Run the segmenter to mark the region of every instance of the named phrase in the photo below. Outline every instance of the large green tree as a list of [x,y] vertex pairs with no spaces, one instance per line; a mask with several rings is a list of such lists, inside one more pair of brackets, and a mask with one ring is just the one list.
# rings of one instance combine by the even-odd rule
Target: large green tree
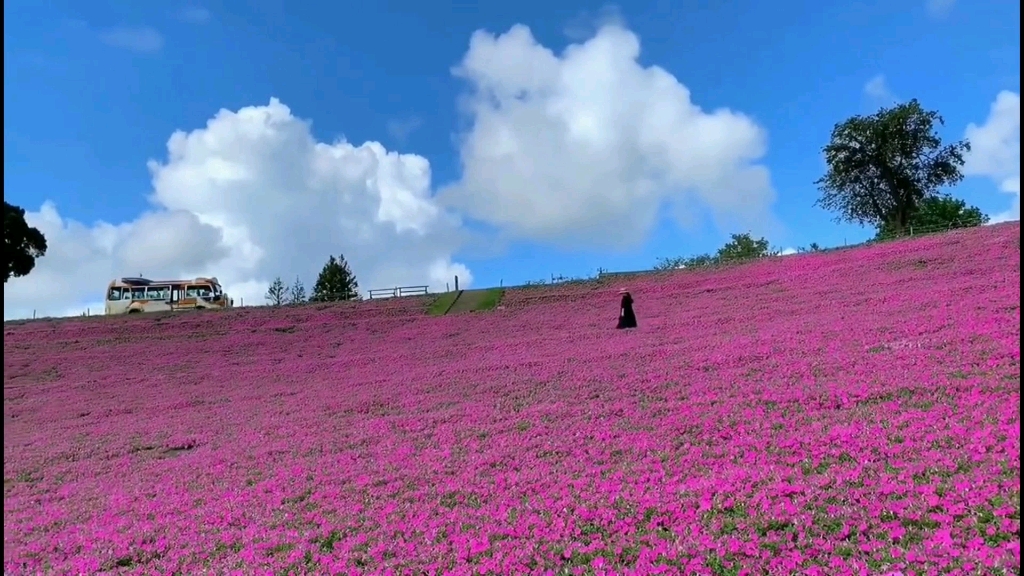
[[310,300],[320,302],[355,300],[359,298],[357,280],[343,256],[336,257],[331,256],[319,275],[314,285]]
[[755,239],[748,233],[741,234],[731,234],[731,240],[718,250],[716,255],[719,261],[731,261],[761,258],[778,254],[778,251],[771,250],[768,240],[764,238]]
[[4,226],[5,246],[5,264],[4,283],[8,282],[11,278],[25,276],[33,270],[37,259],[45,255],[47,248],[47,243],[45,237],[37,228],[29,226],[25,219],[25,210],[5,201],[5,222]]
[[966,140],[944,146],[936,131],[936,125],[943,125],[943,118],[936,112],[923,109],[917,99],[880,110],[871,116],[855,116],[835,126],[829,144],[823,148],[828,168],[826,174],[815,182],[822,194],[816,205],[837,213],[836,220],[878,227],[886,226],[897,233],[903,233],[919,204],[926,198],[937,195],[941,188],[961,182],[964,156],[971,148]]
[[[910,233],[916,230],[923,232],[932,232],[947,229],[970,227],[983,225],[989,222],[989,217],[978,208],[974,206],[968,206],[965,201],[948,195],[939,195],[925,198],[918,205],[909,219],[906,232]],[[876,239],[891,238],[900,234],[888,222],[877,228]]]
[[722,246],[714,255],[704,254],[688,257],[661,258],[655,266],[655,270],[668,270],[672,269],[701,267],[723,262],[730,262],[761,258],[776,255],[780,252],[771,248],[767,239],[763,238],[754,239],[750,233],[732,234],[729,242]]

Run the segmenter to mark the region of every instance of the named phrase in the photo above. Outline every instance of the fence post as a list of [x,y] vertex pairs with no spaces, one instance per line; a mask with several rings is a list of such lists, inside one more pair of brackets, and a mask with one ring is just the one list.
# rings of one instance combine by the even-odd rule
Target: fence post
[[459,291],[459,279],[457,275],[454,278],[455,287],[455,291]]

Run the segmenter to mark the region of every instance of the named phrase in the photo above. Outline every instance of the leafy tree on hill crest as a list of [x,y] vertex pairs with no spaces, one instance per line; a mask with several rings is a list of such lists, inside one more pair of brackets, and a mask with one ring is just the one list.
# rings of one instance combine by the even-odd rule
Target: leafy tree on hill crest
[[5,251],[4,255],[5,263],[4,281],[5,285],[11,278],[26,276],[33,270],[37,259],[45,255],[47,248],[47,243],[45,237],[37,228],[29,226],[25,219],[25,210],[5,201],[5,218],[4,223]]
[[741,234],[732,234],[729,242],[719,249],[716,255],[717,259],[721,261],[730,261],[754,259],[777,255],[779,251],[771,249],[767,239],[761,238],[756,240],[748,233]]
[[662,258],[655,266],[655,270],[666,270],[710,266],[718,263],[754,259],[777,255],[780,251],[770,248],[769,242],[764,238],[755,239],[748,233],[732,234],[730,241],[720,248],[715,255],[704,254],[688,257],[682,257]]
[[[939,195],[925,198],[920,202],[908,221],[908,232],[912,229],[917,229],[923,231],[937,231],[945,229],[973,227],[989,223],[989,217],[978,208],[974,206],[968,206],[965,201],[948,195]],[[877,228],[876,239],[890,238],[899,235],[892,225],[887,223]]]
[[964,155],[971,150],[969,143],[964,140],[944,146],[935,129],[936,124],[943,125],[943,119],[937,112],[924,110],[916,99],[880,110],[871,116],[854,116],[835,126],[829,143],[823,149],[828,167],[826,174],[815,182],[822,194],[814,205],[838,213],[836,220],[889,229],[903,235],[920,203],[927,198],[936,196],[940,188],[958,183],[963,177]]
[[797,249],[798,253],[807,253],[820,252],[824,250],[816,243],[813,242],[806,247],[801,247]]

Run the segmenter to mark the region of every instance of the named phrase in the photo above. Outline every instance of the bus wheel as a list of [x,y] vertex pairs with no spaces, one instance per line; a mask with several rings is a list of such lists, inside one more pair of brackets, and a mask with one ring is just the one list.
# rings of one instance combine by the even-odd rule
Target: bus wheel
[[130,314],[140,313],[141,311],[138,309],[129,309],[127,313]]

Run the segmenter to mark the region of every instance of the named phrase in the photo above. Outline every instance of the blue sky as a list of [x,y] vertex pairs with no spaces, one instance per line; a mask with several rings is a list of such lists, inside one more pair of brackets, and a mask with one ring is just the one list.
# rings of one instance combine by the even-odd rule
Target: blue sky
[[[944,138],[960,139],[972,122],[983,149],[957,194],[994,216],[1019,207],[1019,2],[990,0],[680,3],[640,1],[622,6],[563,1],[507,3],[391,2],[338,3],[269,1],[184,3],[94,2],[5,2],[4,43],[4,199],[24,207],[51,240],[51,251],[31,276],[5,284],[5,318],[38,310],[57,315],[95,304],[114,275],[215,273],[252,302],[274,275],[302,277],[309,285],[329,253],[344,252],[367,288],[439,282],[459,271],[479,287],[608,269],[647,269],[658,257],[713,251],[734,231],[762,232],[779,248],[861,241],[869,231],[831,222],[831,215],[811,206],[818,195],[812,182],[824,171],[820,152],[834,123],[899,99],[916,98],[945,117]],[[169,138],[178,130],[191,134],[175,158],[168,155]],[[255,112],[208,124],[222,108],[232,114],[250,106]],[[692,111],[657,127],[662,109]],[[262,132],[241,126],[249,121],[275,126]],[[559,210],[536,203],[558,195]],[[640,46],[635,63],[629,54],[631,36]],[[583,45],[572,58],[562,53],[569,44]],[[345,153],[326,150],[343,139]]]

